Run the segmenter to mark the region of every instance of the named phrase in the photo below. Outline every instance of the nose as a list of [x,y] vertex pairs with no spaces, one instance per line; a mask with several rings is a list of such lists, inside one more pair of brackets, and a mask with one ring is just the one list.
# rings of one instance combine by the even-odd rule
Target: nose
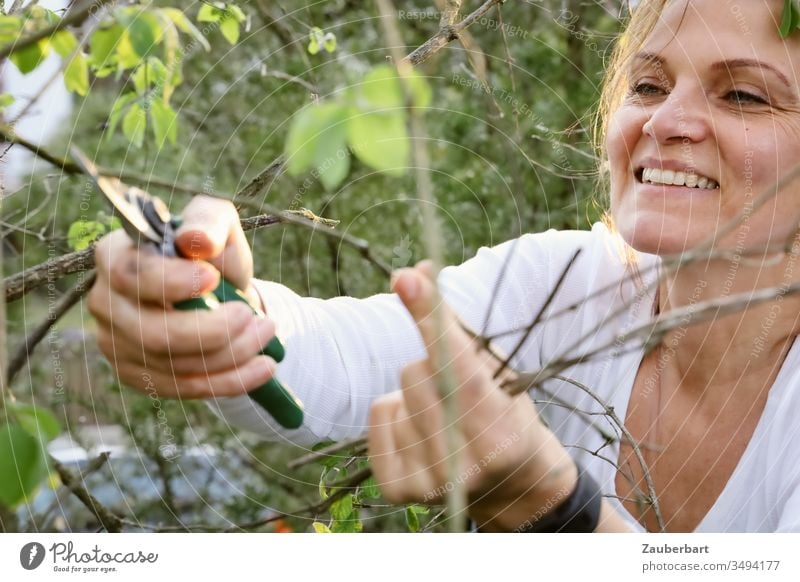
[[663,100],[652,109],[650,117],[643,127],[643,132],[659,143],[666,145],[672,143],[681,143],[687,140],[694,142],[700,142],[709,135],[711,128],[706,101],[707,97],[702,91],[685,88],[678,89],[676,86]]

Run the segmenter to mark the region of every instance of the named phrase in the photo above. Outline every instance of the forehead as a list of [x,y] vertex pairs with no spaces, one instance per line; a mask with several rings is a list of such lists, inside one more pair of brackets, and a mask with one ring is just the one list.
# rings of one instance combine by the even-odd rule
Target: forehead
[[769,60],[785,69],[796,82],[800,72],[800,31],[795,32],[787,39],[781,39],[778,30],[784,2],[780,0],[671,0],[666,6],[653,30],[641,47],[641,51],[658,55],[671,62],[680,61],[687,62],[698,69],[705,63],[742,58]]

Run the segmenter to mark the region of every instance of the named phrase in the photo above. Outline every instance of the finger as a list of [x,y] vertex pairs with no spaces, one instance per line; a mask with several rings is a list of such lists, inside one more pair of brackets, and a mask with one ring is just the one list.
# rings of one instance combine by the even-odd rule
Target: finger
[[452,312],[444,302],[431,276],[433,268],[429,262],[422,262],[417,267],[401,269],[394,273],[392,284],[393,289],[403,302],[417,326],[430,356],[439,357],[438,352],[445,351],[439,346],[445,336],[453,334],[450,341],[458,340],[458,348],[463,349],[468,341],[466,334],[461,330],[456,318]]
[[431,439],[432,456],[439,457],[443,454],[442,443],[437,441],[444,427],[440,396],[437,383],[437,379],[429,360],[422,360],[405,365],[401,373],[401,383],[403,399],[411,421],[422,438]]
[[[398,480],[402,473],[402,468],[399,464],[392,423],[402,402],[401,395],[396,392],[382,396],[376,399],[371,406],[368,423],[368,453],[373,474],[384,495],[393,493],[391,484]],[[383,484],[389,484],[386,488]]]
[[162,397],[188,399],[200,399],[216,397],[230,397],[242,395],[264,383],[272,377],[276,370],[276,364],[270,357],[258,356],[242,367],[215,374],[197,374],[189,376],[174,376],[124,362],[114,363],[121,382],[144,393],[155,393]]
[[215,268],[203,262],[161,256],[153,247],[148,246],[136,248],[123,231],[116,231],[99,241],[95,251],[95,256],[98,269],[98,280],[93,291],[95,295],[109,288],[137,302],[170,305],[179,301],[199,296],[214,289],[218,283],[219,274]]
[[[385,498],[392,503],[407,503],[422,500],[426,493],[433,488],[433,481],[427,470],[426,448],[406,415],[399,393],[393,393],[376,400],[371,409],[368,438],[370,462],[376,480]],[[406,441],[410,444],[398,448],[398,444]]]
[[[145,353],[141,348],[131,348],[131,343],[126,341],[118,345],[117,358],[124,360],[166,373],[177,375],[188,375],[199,372],[216,373],[242,366],[258,355],[273,336],[274,324],[267,319],[262,325],[261,320],[253,320],[242,332],[234,337],[230,344],[214,351],[209,350],[201,353],[185,355]],[[108,345],[110,340],[103,338],[103,344]]]
[[215,310],[165,311],[158,307],[132,304],[126,301],[113,301],[113,306],[106,309],[94,307],[109,314],[106,324],[116,339],[130,343],[133,349],[140,349],[143,353],[173,357],[183,355],[200,355],[228,347],[231,341],[240,335],[251,322],[256,321],[260,327],[258,332],[264,337],[274,331],[273,323],[266,319],[256,319],[246,304],[239,302],[225,303]]
[[245,289],[249,286],[253,268],[252,253],[240,224],[238,213],[231,202],[205,196],[195,196],[182,214],[183,223],[177,233],[176,243],[183,255],[192,258],[205,260],[213,265],[232,283],[241,289]]

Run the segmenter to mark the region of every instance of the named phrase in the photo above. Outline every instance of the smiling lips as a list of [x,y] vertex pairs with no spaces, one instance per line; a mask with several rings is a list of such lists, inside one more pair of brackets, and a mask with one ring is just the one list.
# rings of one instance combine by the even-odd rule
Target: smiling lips
[[684,171],[646,167],[637,172],[637,177],[644,183],[666,185],[683,186],[691,188],[704,189],[712,190],[719,187],[718,183],[714,180],[689,171]]

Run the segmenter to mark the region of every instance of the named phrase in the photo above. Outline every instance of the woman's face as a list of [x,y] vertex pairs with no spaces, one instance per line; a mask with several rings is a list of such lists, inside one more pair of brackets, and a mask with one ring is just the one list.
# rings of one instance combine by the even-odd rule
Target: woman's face
[[653,32],[630,64],[627,95],[611,121],[606,143],[611,171],[611,214],[624,239],[638,251],[660,254],[679,253],[708,239],[727,223],[745,212],[748,219],[716,245],[739,251],[787,240],[795,231],[800,219],[800,181],[795,181],[756,212],[752,204],[757,197],[800,162],[800,30],[784,41],[778,33],[783,0],[676,0],[668,4]]

